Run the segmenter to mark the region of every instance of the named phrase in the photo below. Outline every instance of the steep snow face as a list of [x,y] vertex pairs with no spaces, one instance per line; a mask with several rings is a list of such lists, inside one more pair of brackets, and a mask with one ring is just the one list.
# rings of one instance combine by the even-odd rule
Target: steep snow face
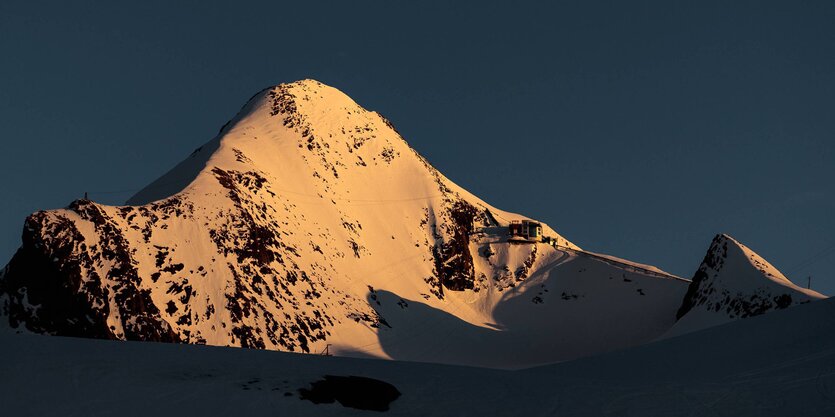
[[678,321],[667,336],[673,336],[720,324],[737,319],[759,315],[771,311],[826,298],[823,294],[796,286],[776,268],[749,248],[727,235],[721,234],[714,238],[704,259],[693,279],[677,315]]
[[527,217],[498,210],[451,182],[406,144],[388,120],[377,113],[365,110],[339,91],[312,80],[274,86],[255,95],[218,134],[179,165],[118,208],[80,199],[65,209],[37,212],[25,221],[23,244],[0,281],[0,307],[13,327],[51,334],[236,346],[302,352],[328,351],[343,354],[508,367],[556,361],[642,343],[658,336],[671,326],[687,282],[659,271],[585,253],[545,224],[542,233],[552,238],[560,249],[544,244],[512,244],[507,241],[507,222]]

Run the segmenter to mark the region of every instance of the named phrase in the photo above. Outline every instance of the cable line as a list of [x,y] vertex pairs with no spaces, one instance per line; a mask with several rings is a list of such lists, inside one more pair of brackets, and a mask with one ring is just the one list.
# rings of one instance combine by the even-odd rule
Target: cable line
[[822,260],[831,255],[830,253],[835,247],[835,243],[829,246],[802,261],[791,268],[786,273],[790,275],[798,272]]

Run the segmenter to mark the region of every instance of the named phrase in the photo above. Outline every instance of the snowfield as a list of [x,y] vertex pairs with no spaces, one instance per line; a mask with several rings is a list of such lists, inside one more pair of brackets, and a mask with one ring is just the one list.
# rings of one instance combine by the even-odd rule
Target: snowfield
[[761,416],[827,416],[835,414],[835,302],[825,300],[613,353],[559,364],[514,371],[408,362],[331,357],[217,347],[106,341],[0,333],[0,370],[4,381],[0,395],[4,414],[19,416],[70,415],[99,416],[124,415],[290,415],[294,416],[381,415],[379,411],[366,411],[343,407],[340,403],[318,404],[300,399],[299,389],[308,389],[325,375],[369,377],[393,385],[401,394],[383,415],[481,416],[486,415],[575,416],[700,416],[704,415]]

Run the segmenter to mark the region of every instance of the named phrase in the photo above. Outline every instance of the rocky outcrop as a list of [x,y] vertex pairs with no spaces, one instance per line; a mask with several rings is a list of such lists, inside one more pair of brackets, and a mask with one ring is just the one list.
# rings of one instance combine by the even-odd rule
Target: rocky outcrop
[[[23,244],[7,267],[0,285],[0,291],[5,295],[9,320],[13,327],[24,326],[31,331],[60,335],[115,339],[177,342],[181,340],[160,316],[160,312],[150,297],[149,291],[141,287],[134,260],[122,235],[106,214],[89,201],[79,200],[70,205],[70,210],[93,225],[99,237],[98,241],[90,242],[79,232],[75,223],[65,215],[41,211],[29,216],[26,221],[22,238]],[[93,266],[108,263],[107,274],[103,278]]]
[[445,223],[443,229],[446,239],[437,241],[433,249],[433,253],[435,265],[435,271],[443,288],[455,291],[472,290],[475,285],[475,273],[472,254],[469,247],[470,235],[473,231],[473,226],[478,210],[467,202],[459,200],[450,206],[446,214],[449,221]]

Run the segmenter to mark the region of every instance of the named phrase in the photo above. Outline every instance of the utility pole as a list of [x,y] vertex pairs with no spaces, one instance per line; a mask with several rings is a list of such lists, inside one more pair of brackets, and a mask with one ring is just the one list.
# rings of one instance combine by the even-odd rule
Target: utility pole
[[807,279],[807,289],[811,289],[811,281],[812,277],[810,276],[808,276]]

